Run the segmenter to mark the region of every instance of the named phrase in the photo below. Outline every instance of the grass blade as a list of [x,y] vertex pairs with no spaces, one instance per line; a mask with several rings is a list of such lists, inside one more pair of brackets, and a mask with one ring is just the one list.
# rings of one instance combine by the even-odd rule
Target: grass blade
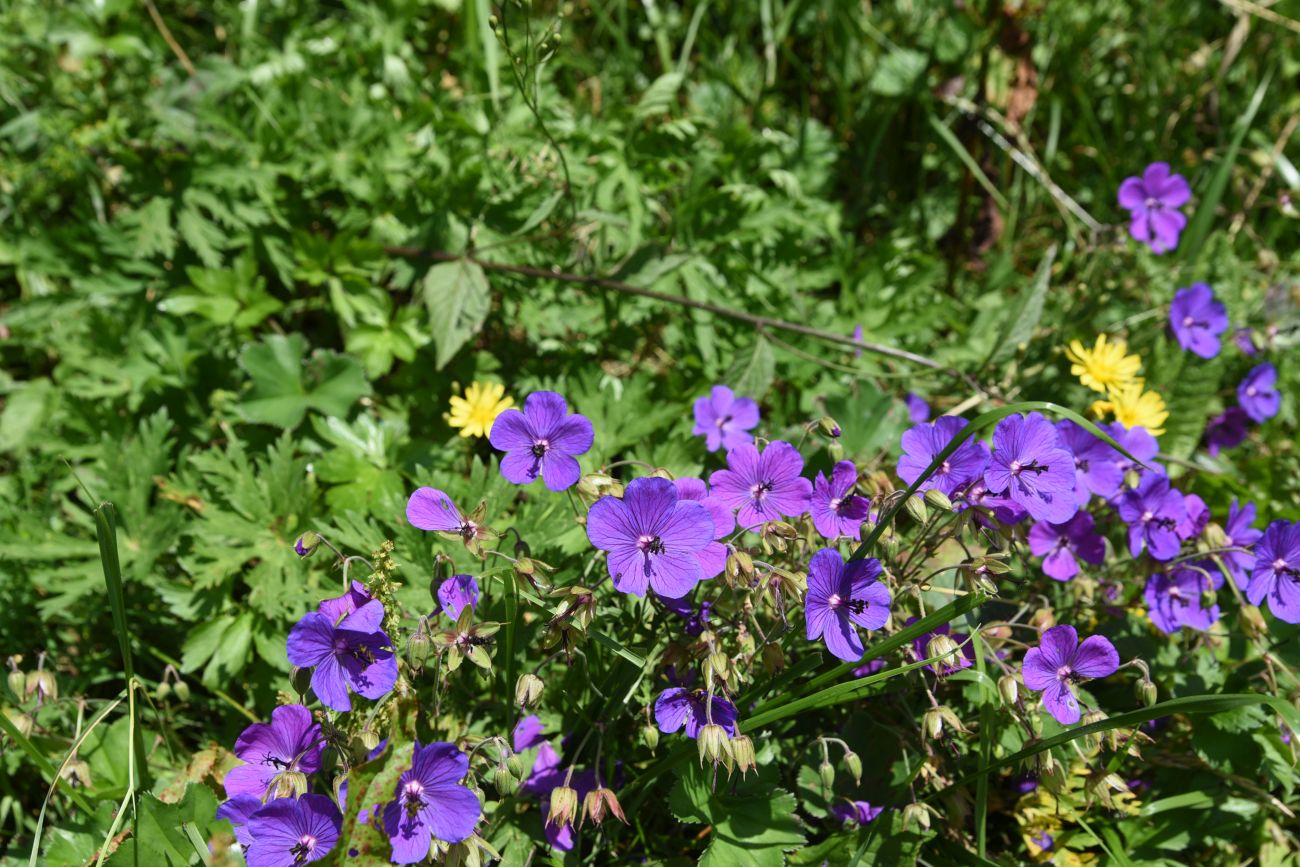
[[133,663],[129,633],[127,629],[124,596],[124,587],[118,554],[116,536],[115,508],[111,502],[103,502],[94,511],[99,549],[108,592],[111,613],[123,660],[124,674],[128,684],[134,679]]
[[59,778],[58,771],[49,760],[28,738],[23,735],[4,713],[0,713],[0,729],[33,761],[46,777],[50,779],[52,784],[61,784],[68,795],[79,807],[88,813],[93,813],[93,809],[89,802],[79,793]]

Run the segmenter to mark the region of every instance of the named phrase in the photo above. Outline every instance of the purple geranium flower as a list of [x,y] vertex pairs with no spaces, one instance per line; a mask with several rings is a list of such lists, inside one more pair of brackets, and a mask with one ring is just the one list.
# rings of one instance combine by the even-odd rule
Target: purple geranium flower
[[[1256,517],[1256,506],[1252,503],[1247,503],[1239,507],[1235,498],[1230,505],[1228,519],[1224,525],[1225,547],[1251,549],[1263,535],[1263,531],[1252,527]],[[1238,587],[1244,587],[1248,581],[1248,574],[1255,562],[1254,552],[1240,551],[1227,551],[1222,556],[1228,573]]]
[[1276,390],[1277,370],[1272,364],[1266,362],[1253,368],[1239,385],[1237,390],[1239,403],[1242,409],[1257,423],[1263,423],[1277,414],[1280,407],[1280,393]]
[[664,690],[656,700],[654,710],[655,719],[660,732],[673,733],[684,727],[686,736],[695,739],[702,728],[711,721],[724,729],[729,738],[735,736],[737,712],[731,701],[717,694],[712,695],[711,699],[705,690],[688,690],[677,686]]
[[1118,422],[1100,426],[1122,447],[1141,463],[1133,462],[1116,450],[1112,457],[1123,475],[1131,471],[1136,472],[1141,478],[1151,471],[1164,476],[1164,469],[1153,461],[1159,451],[1158,440],[1143,427],[1137,426],[1130,429]]
[[322,600],[318,606],[318,611],[333,623],[337,623],[346,615],[351,613],[372,600],[372,595],[362,582],[353,580],[348,590],[340,596]]
[[818,533],[827,539],[834,540],[842,536],[857,538],[862,523],[868,515],[869,503],[865,498],[852,493],[857,481],[858,474],[856,465],[851,461],[839,461],[834,467],[829,481],[820,470],[813,484],[810,510],[814,526]]
[[758,425],[760,418],[758,405],[753,399],[745,397],[737,398],[732,390],[726,386],[718,385],[712,388],[709,396],[698,398],[694,404],[695,423],[692,434],[706,436],[706,448],[711,452],[722,448],[730,450],[753,442],[753,437],[748,431]]
[[406,512],[409,524],[423,530],[457,535],[467,543],[477,538],[483,538],[483,529],[473,521],[465,517],[447,494],[431,487],[420,487],[409,497]]
[[1062,523],[1070,519],[1077,510],[1075,461],[1073,455],[1063,447],[1054,426],[1037,412],[1026,416],[1012,415],[999,422],[994,432],[994,450],[991,462],[983,478],[990,491],[1007,491],[1011,499],[1023,506],[1034,519]]
[[[1028,515],[1027,511],[1003,492],[997,494],[991,493],[981,478],[957,493],[953,500],[961,510],[975,506],[979,510],[988,510],[996,521],[1008,525],[1017,524],[1025,519]],[[995,524],[981,511],[977,511],[976,520],[982,526],[991,527]]]
[[1183,349],[1203,358],[1214,358],[1220,351],[1220,335],[1228,328],[1228,320],[1225,307],[1215,299],[1212,289],[1204,283],[1197,283],[1188,288],[1178,289],[1170,307],[1169,322],[1176,338]]
[[283,798],[274,800],[262,807],[249,818],[246,829],[252,840],[245,854],[247,867],[292,867],[323,859],[339,840],[342,816],[332,800],[324,795],[305,794],[295,799]]
[[529,395],[522,410],[511,408],[501,413],[492,424],[489,439],[493,447],[506,453],[501,460],[500,473],[509,481],[516,484],[530,484],[541,476],[547,489],[562,492],[577,483],[581,474],[580,465],[574,456],[586,453],[594,442],[594,433],[591,421],[579,414],[569,415],[567,402],[561,394],[540,390]]
[[1240,327],[1234,330],[1233,339],[1240,351],[1247,355],[1252,357],[1258,354],[1259,351],[1255,343],[1253,336],[1253,330],[1248,327]]
[[[699,502],[707,509],[714,524],[714,539],[719,540],[724,538],[734,530],[735,520],[733,513],[721,500],[709,493],[707,484],[702,480],[691,476],[674,480],[679,500]],[[727,546],[715,540],[699,552],[701,571],[701,580],[707,580],[717,576],[724,570],[728,553]]]
[[1247,437],[1249,424],[1251,420],[1247,413],[1239,407],[1229,407],[1222,413],[1214,417],[1207,423],[1204,436],[1209,456],[1217,456],[1222,450],[1233,448],[1241,444]]
[[1190,187],[1182,175],[1172,174],[1168,163],[1159,162],[1148,165],[1141,178],[1131,177],[1124,180],[1119,189],[1117,202],[1131,214],[1130,234],[1136,240],[1148,246],[1154,253],[1159,254],[1172,250],[1177,246],[1180,234],[1188,220],[1178,209],[1190,201]]
[[[973,663],[974,659],[970,643],[963,643],[967,636],[962,633],[951,632],[950,625],[945,623],[938,626],[932,631],[923,634],[912,640],[913,651],[918,661],[929,657],[928,646],[931,639],[939,635],[949,636],[960,645],[961,654],[949,657],[939,663],[937,673],[933,664],[924,667],[942,677],[970,667]],[[917,621],[917,617],[909,617],[905,624],[909,626]]]
[[1108,500],[1118,491],[1123,481],[1123,472],[1116,460],[1122,457],[1115,449],[1076,423],[1067,419],[1058,423],[1056,427],[1062,446],[1073,454],[1076,474],[1076,503],[1081,507],[1085,506],[1093,494]]
[[1201,534],[1208,524],[1211,516],[1209,508],[1202,498],[1195,494],[1188,494],[1183,498],[1187,518],[1176,527],[1179,538],[1185,540],[1193,538]]
[[349,689],[369,699],[378,699],[391,690],[397,679],[397,665],[389,638],[381,629],[384,613],[383,604],[375,599],[348,615],[336,626],[320,612],[309,612],[291,630],[287,644],[288,657],[291,664],[303,668],[315,668],[311,680],[312,689],[324,705],[335,710],[346,711],[351,709]]
[[1103,537],[1095,532],[1093,515],[1085,511],[1080,511],[1067,522],[1059,524],[1038,521],[1028,532],[1028,541],[1031,552],[1036,556],[1043,557],[1043,573],[1058,581],[1069,581],[1080,572],[1078,559],[1093,565],[1100,565],[1105,559],[1105,545]]
[[515,753],[519,753],[525,750],[544,743],[544,728],[540,719],[535,715],[529,715],[520,720],[512,731],[512,747]]
[[277,777],[286,772],[314,773],[319,770],[323,739],[320,727],[306,707],[295,704],[277,707],[272,711],[270,723],[256,723],[246,728],[236,741],[234,752],[244,763],[227,772],[224,783],[228,799],[247,794],[263,801],[270,794]]
[[878,580],[883,571],[880,562],[874,558],[844,561],[840,553],[833,549],[823,549],[814,554],[809,565],[808,586],[805,602],[806,638],[810,641],[822,639],[831,653],[842,660],[856,662],[863,654],[864,648],[856,627],[875,629],[882,628],[889,619],[891,596],[888,587]]
[[786,516],[798,516],[808,511],[812,489],[811,481],[802,477],[803,459],[793,446],[783,441],[773,441],[761,452],[753,445],[743,445],[729,451],[727,455],[728,469],[713,472],[709,480],[714,495],[731,509],[738,509],[738,520],[741,527],[749,528]]
[[1128,524],[1128,540],[1130,553],[1134,558],[1139,557],[1145,544],[1154,559],[1165,561],[1177,555],[1181,542],[1177,529],[1187,521],[1185,499],[1182,493],[1171,487],[1168,477],[1147,473],[1136,488],[1125,491],[1118,503],[1119,516]]
[[851,800],[837,803],[831,808],[831,815],[836,819],[844,823],[852,822],[861,825],[871,822],[883,812],[883,806],[874,807],[866,801]]
[[928,403],[921,397],[909,391],[905,397],[905,403],[908,409],[909,419],[914,423],[923,423],[929,420],[931,413],[931,409]]
[[1111,642],[1102,636],[1090,636],[1080,644],[1076,631],[1072,626],[1060,625],[1044,631],[1038,646],[1030,649],[1023,659],[1022,676],[1026,687],[1035,691],[1042,691],[1042,705],[1060,724],[1067,725],[1080,721],[1081,713],[1072,685],[1084,679],[1107,677],[1119,668],[1119,657]]
[[260,798],[250,795],[236,795],[220,805],[215,814],[215,818],[219,820],[226,820],[231,823],[236,840],[245,849],[253,843],[252,833],[246,825],[253,815],[265,805]]
[[1151,621],[1163,633],[1172,634],[1184,627],[1203,631],[1209,629],[1219,618],[1219,607],[1214,605],[1207,609],[1202,606],[1201,595],[1213,584],[1209,577],[1196,569],[1180,568],[1170,572],[1158,572],[1149,577],[1144,590],[1144,596]]
[[714,541],[715,525],[707,508],[699,502],[680,500],[674,483],[658,477],[642,477],[629,482],[622,499],[609,496],[602,497],[590,508],[587,520],[587,534],[593,546],[608,552],[607,569],[617,590],[642,597],[649,587],[662,596],[678,599],[690,592],[702,577],[699,553]]
[[688,596],[677,599],[661,598],[666,608],[673,613],[687,621],[683,629],[687,635],[696,636],[701,634],[709,621],[712,604],[709,600],[701,601],[698,612]]
[[428,857],[432,839],[453,842],[463,841],[473,833],[482,811],[476,795],[461,782],[468,770],[469,758],[453,744],[440,742],[422,745],[416,740],[411,768],[403,773],[398,780],[395,799],[386,805],[383,815],[384,830],[392,842],[392,862],[400,864],[420,863]]
[[[917,424],[902,435],[901,442],[903,453],[898,460],[897,471],[900,478],[910,486],[920,477],[938,455],[968,424],[966,419],[955,416],[944,416],[931,423]],[[960,487],[981,477],[989,463],[989,453],[984,443],[968,439],[949,455],[930,477],[918,487],[918,491],[935,489],[950,497]]]
[[480,592],[475,578],[469,575],[453,575],[441,583],[437,592],[438,600],[442,609],[454,620],[458,619],[464,607],[468,605],[472,610],[476,610]]
[[1288,623],[1300,623],[1300,525],[1278,520],[1269,525],[1255,546],[1255,561],[1251,578],[1245,592],[1251,604],[1258,606],[1267,595],[1270,609],[1274,616]]

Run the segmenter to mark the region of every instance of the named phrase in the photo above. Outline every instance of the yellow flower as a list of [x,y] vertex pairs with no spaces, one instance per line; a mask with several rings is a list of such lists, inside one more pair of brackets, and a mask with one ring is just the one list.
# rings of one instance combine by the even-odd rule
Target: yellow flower
[[1072,362],[1071,371],[1086,386],[1098,392],[1106,393],[1114,387],[1127,385],[1134,381],[1141,366],[1141,361],[1138,355],[1126,355],[1127,347],[1124,341],[1107,342],[1106,334],[1099,334],[1092,350],[1085,348],[1079,340],[1073,340],[1065,350],[1066,357]]
[[498,383],[482,383],[475,381],[464,391],[464,397],[454,396],[450,397],[450,411],[446,418],[449,426],[460,429],[460,437],[484,437],[489,435],[494,421],[504,411],[514,406],[513,399],[504,395],[504,386]]
[[1165,402],[1159,394],[1153,391],[1144,391],[1144,381],[1139,379],[1121,387],[1109,389],[1109,399],[1096,401],[1090,411],[1099,416],[1109,412],[1114,414],[1115,419],[1127,428],[1142,427],[1154,436],[1161,436],[1165,431],[1163,425],[1169,415]]

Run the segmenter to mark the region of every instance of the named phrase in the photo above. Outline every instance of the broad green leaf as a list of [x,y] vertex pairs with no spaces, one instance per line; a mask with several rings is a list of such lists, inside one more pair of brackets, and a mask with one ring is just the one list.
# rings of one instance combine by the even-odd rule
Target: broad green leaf
[[1001,332],[1004,336],[988,361],[994,363],[1009,357],[1028,345],[1042,316],[1045,300],[1050,283],[1051,269],[1055,259],[1057,248],[1052,244],[1044,254],[1029,286],[1018,292],[1015,304],[1010,307]]
[[436,350],[436,364],[439,369],[443,368],[467,342],[480,332],[491,305],[490,288],[483,270],[478,264],[465,259],[441,263],[430,268],[423,281],[423,299],[429,311]]
[[240,356],[240,364],[252,380],[252,388],[238,407],[246,420],[290,429],[300,424],[309,409],[335,416],[346,416],[357,399],[369,393],[370,389],[360,365],[349,357],[328,351],[318,351],[304,361],[307,341],[300,335],[270,335],[263,343],[248,346]]
[[756,335],[752,350],[737,362],[726,375],[726,382],[738,396],[747,396],[759,401],[764,397],[771,386],[775,377],[775,359],[770,342],[761,335]]
[[888,97],[898,97],[911,90],[926,70],[928,59],[925,54],[911,49],[895,47],[884,55],[877,64],[869,83],[870,90],[878,95]]

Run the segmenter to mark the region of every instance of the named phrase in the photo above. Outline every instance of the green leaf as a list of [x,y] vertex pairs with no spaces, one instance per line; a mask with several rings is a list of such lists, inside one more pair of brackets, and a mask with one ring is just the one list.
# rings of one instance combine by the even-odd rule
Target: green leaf
[[738,396],[750,397],[756,400],[761,400],[773,383],[775,376],[775,357],[769,341],[760,334],[756,336],[752,351],[732,367],[726,376],[726,381]]
[[26,446],[34,434],[38,435],[47,416],[54,389],[48,379],[37,379],[25,383],[6,397],[3,413],[0,417],[0,452],[14,450]]
[[346,416],[357,399],[371,392],[359,363],[349,357],[328,351],[319,351],[304,362],[307,341],[300,335],[270,335],[263,343],[248,346],[241,355],[239,363],[252,379],[252,388],[238,407],[245,420],[290,429],[300,424],[310,408],[331,416]]
[[732,784],[721,785],[713,791],[713,770],[692,763],[683,768],[669,797],[669,808],[678,819],[685,822],[709,824],[712,828],[710,843],[699,863],[711,867],[726,867],[730,865],[751,865],[755,867],[778,867],[784,863],[783,853],[803,845],[805,837],[796,813],[796,799],[791,793],[771,785],[769,769],[763,768],[757,776]]
[[657,77],[646,90],[636,108],[635,114],[638,120],[643,120],[658,115],[668,113],[674,105],[676,96],[684,80],[684,76],[678,72],[669,72]]
[[896,47],[888,52],[876,66],[869,83],[870,90],[879,95],[889,97],[899,97],[911,90],[926,70],[928,58],[924,53],[909,49]]
[[123,221],[134,226],[135,257],[144,259],[159,255],[169,259],[175,255],[176,233],[171,224],[171,208],[169,199],[162,197],[154,197],[143,207],[122,217]]
[[483,270],[478,264],[464,258],[453,262],[442,263],[430,268],[423,282],[423,299],[429,311],[436,348],[436,366],[442,369],[462,347],[481,330],[491,305],[490,288]]
[[1016,302],[1008,312],[1001,331],[1004,336],[989,359],[989,363],[994,363],[1009,357],[1014,353],[1030,343],[1033,333],[1041,318],[1050,281],[1051,270],[1057,251],[1056,245],[1051,245],[1045,253],[1029,286],[1017,295]]

